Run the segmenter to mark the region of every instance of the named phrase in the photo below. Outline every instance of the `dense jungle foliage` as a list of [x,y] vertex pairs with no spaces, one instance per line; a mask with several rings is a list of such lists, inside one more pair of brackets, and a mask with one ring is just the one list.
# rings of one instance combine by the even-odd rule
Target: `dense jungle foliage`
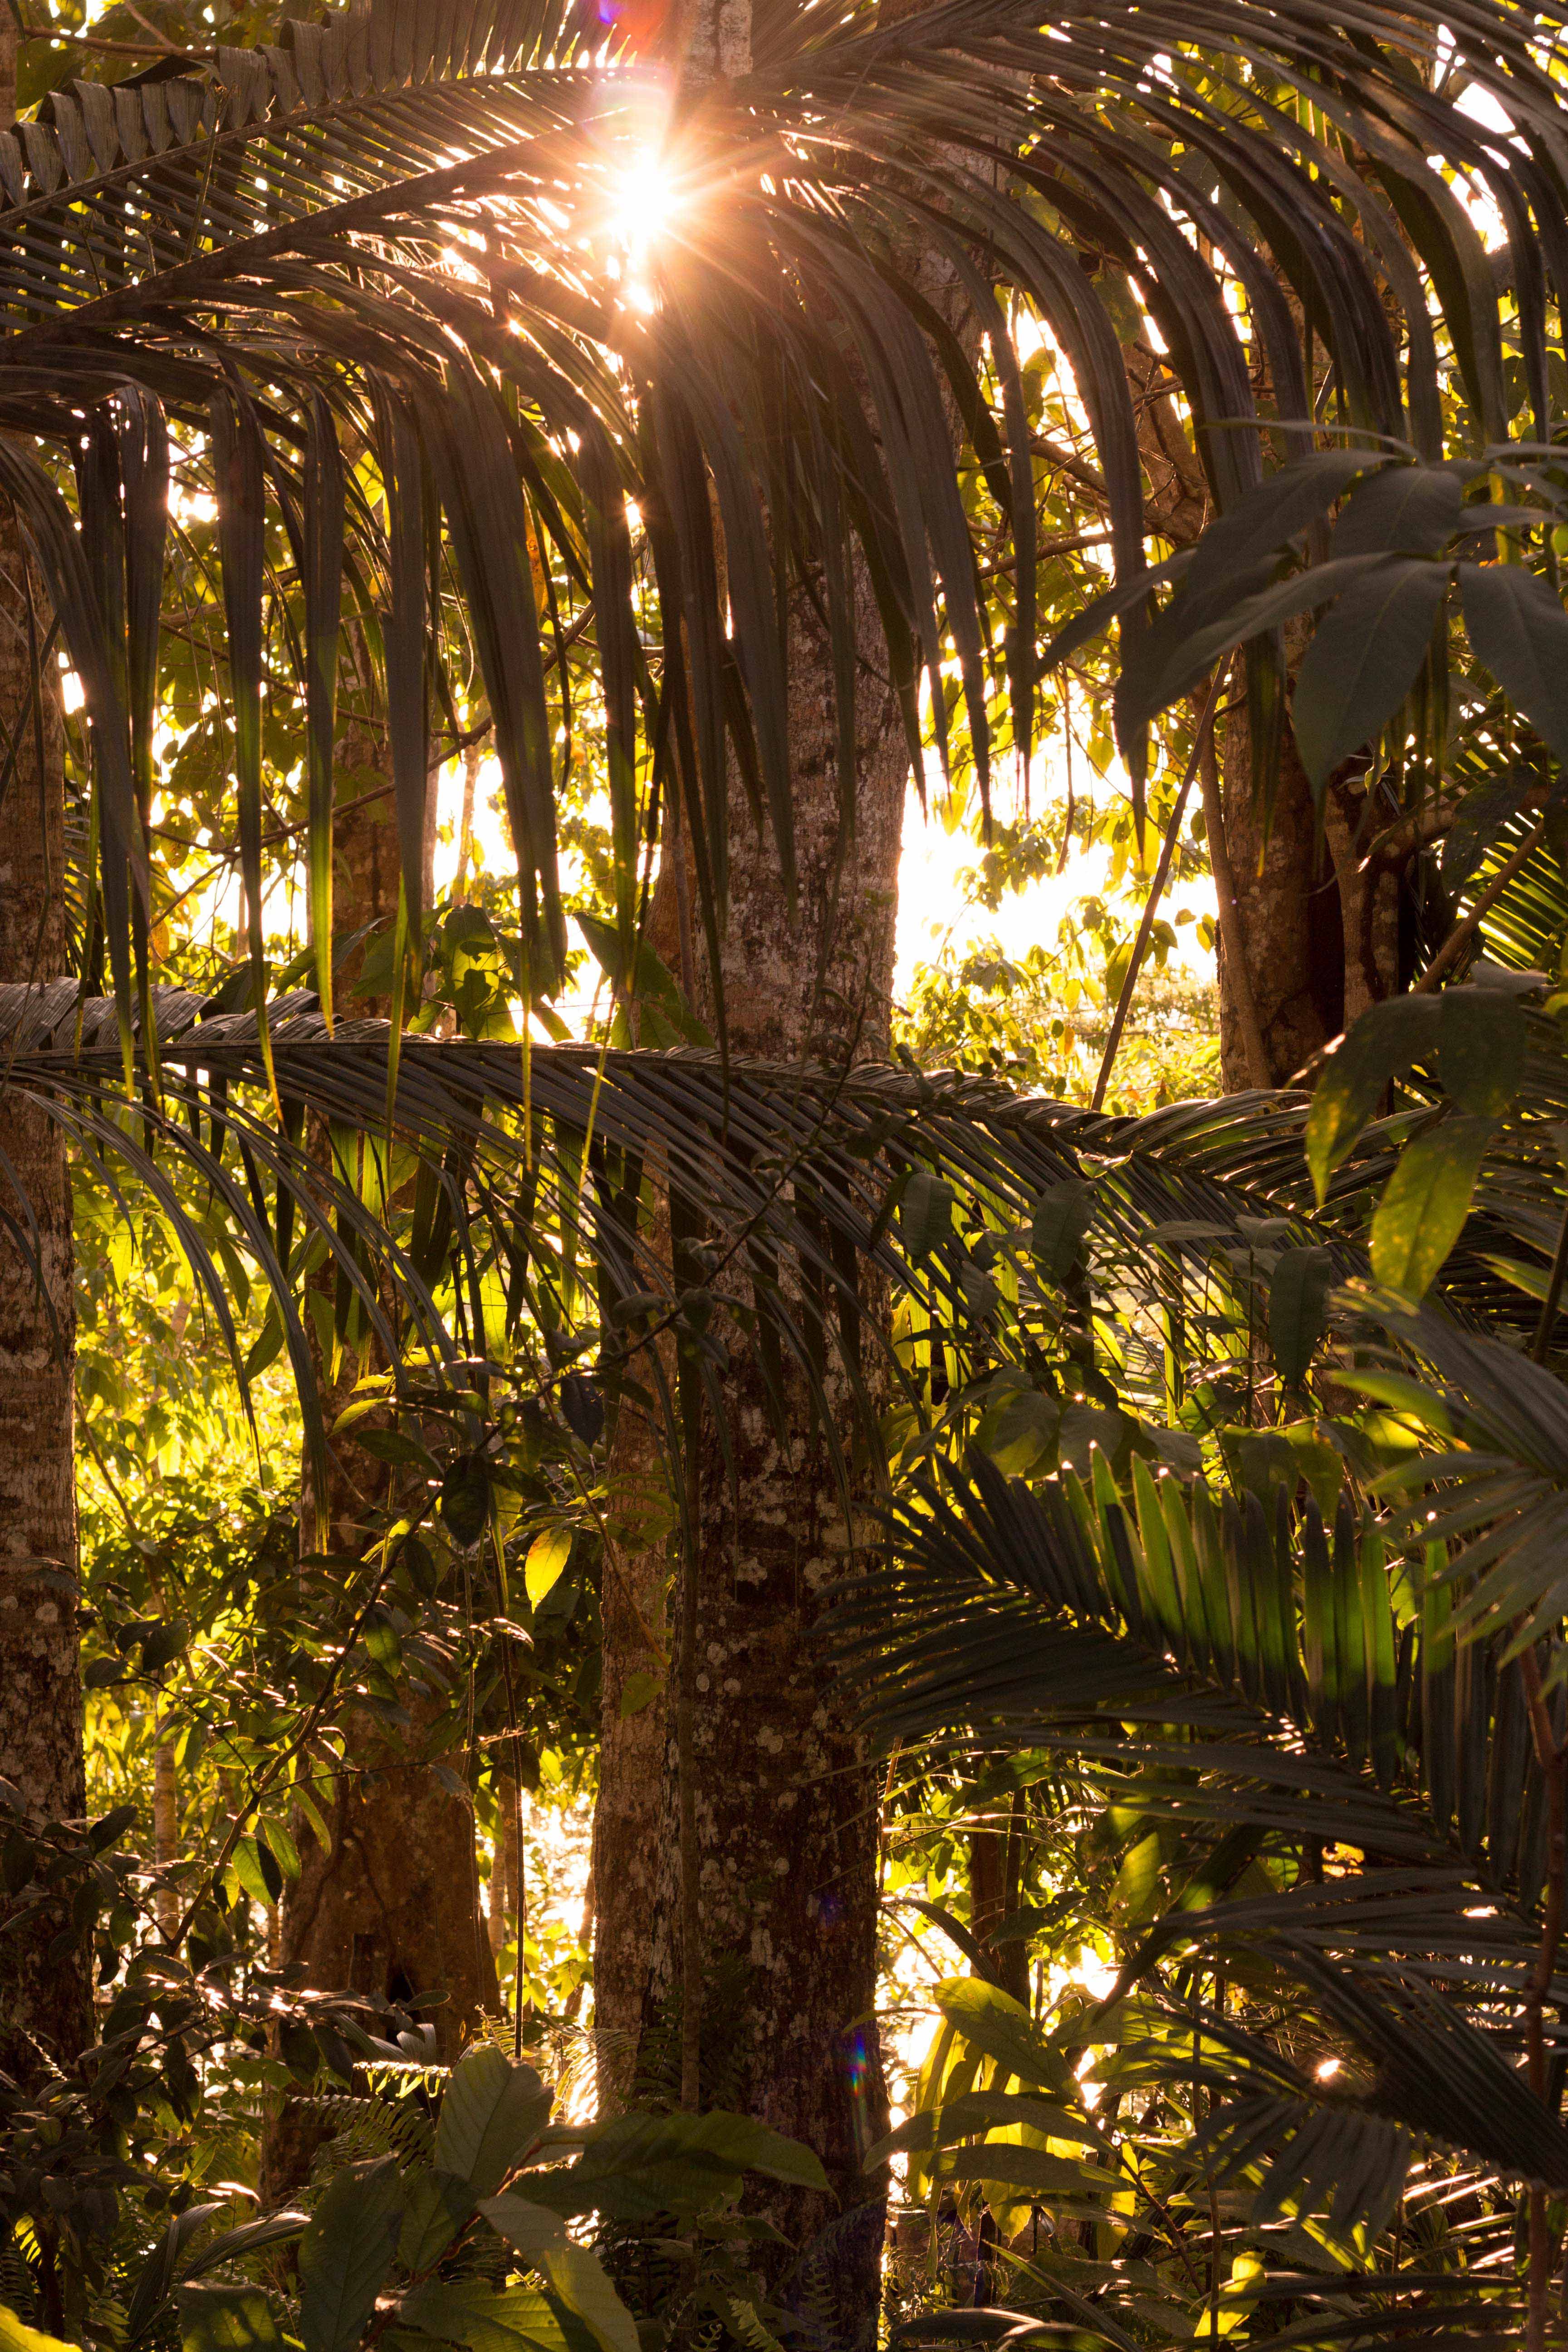
[[[880,0],[368,0],[365,5],[34,0],[0,31],[0,2352],[861,2352],[864,2347],[1568,2344],[1568,166],[1557,6]],[[942,892],[892,940],[900,831],[938,842]]]

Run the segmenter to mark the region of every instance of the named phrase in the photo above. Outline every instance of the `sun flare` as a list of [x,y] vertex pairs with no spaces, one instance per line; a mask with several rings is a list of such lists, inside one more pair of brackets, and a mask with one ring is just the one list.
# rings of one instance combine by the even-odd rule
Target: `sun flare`
[[610,238],[635,262],[642,258],[666,232],[681,207],[681,195],[667,158],[659,149],[650,144],[633,155],[612,180],[608,226]]

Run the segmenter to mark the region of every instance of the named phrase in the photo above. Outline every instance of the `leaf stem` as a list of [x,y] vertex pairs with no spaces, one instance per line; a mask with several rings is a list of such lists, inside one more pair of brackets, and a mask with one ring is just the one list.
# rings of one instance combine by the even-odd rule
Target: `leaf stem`
[[1198,772],[1203,747],[1213,723],[1226,673],[1226,665],[1221,664],[1214,673],[1188,761],[1163,839],[1157,866],[1128,964],[1090,1106],[1095,1110],[1101,1108],[1159,903],[1166,882],[1191,788]]
[[1439,947],[1419,979],[1413,983],[1411,993],[1434,992],[1508,885],[1515,878],[1545,835],[1545,819],[1538,821],[1525,839],[1492,879],[1469,913],[1458,922]]

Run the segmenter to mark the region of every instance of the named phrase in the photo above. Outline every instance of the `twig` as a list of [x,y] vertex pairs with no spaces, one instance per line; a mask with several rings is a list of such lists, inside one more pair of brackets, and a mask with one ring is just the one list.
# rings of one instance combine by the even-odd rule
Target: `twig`
[[1455,926],[1413,986],[1411,993],[1432,992],[1455,961],[1505,888],[1515,878],[1545,835],[1545,819],[1538,821],[1519,848],[1514,852],[1479,898],[1471,911]]
[[1203,744],[1212,726],[1225,675],[1223,663],[1215,673],[1200,719],[1198,730],[1163,843],[1160,856],[1127,968],[1090,1106],[1097,1112],[1102,1106],[1157,908],[1168,876],[1192,784],[1198,771]]

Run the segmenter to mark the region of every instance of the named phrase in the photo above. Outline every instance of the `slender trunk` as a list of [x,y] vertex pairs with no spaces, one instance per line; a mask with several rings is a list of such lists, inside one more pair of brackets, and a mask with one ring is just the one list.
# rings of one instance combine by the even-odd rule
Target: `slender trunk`
[[994,1932],[1018,1908],[1026,1825],[1024,1792],[1014,1793],[1005,1827],[973,1829],[968,1839],[972,1933],[989,1950],[995,1971],[1004,1990],[1026,2008],[1028,2000],[1028,1958],[1026,1942],[1015,1938],[993,1946]]
[[[153,1787],[153,1807],[155,1860],[161,1870],[172,1864],[178,1859],[179,1839],[178,1782],[174,1743],[164,1733],[165,1711],[161,1702],[154,1731]],[[163,1885],[156,1893],[154,1909],[160,1932],[170,1936],[179,1920],[181,1906],[177,1887]]]
[[478,778],[483,756],[480,743],[471,742],[466,746],[463,754],[463,783],[459,822],[457,864],[451,896],[454,904],[465,903],[468,896],[469,868],[472,858],[474,817]]
[[[38,1108],[18,1105],[0,1086],[0,1148],[16,1182],[0,1177],[0,1205],[8,1231],[0,1240],[0,1799],[46,1822],[81,1822],[86,1812],[73,1439],[75,1330],[70,1189],[62,1132]],[[64,736],[56,664],[42,652],[50,620],[21,529],[9,512],[0,518],[0,740],[19,733],[20,750],[0,822],[0,983],[38,985],[68,971],[64,900]],[[66,2063],[91,2038],[89,1948],[63,1906],[45,1905],[0,1939],[0,2070],[25,2076],[36,2071],[39,2048]],[[0,115],[14,115],[16,33],[8,22],[0,36]],[[26,1252],[9,1235],[17,1226],[29,1236]]]
[[[411,1722],[398,1729],[364,1713],[349,1717],[342,1769],[319,1755],[313,1792],[331,1832],[327,1850],[300,1823],[300,1875],[285,1885],[279,1927],[280,1957],[315,1988],[364,1992],[409,2005],[434,2026],[439,2053],[449,2061],[499,2002],[494,1964],[480,1912],[474,1817],[471,1808],[442,1784],[423,1756],[435,1709],[416,1706]],[[399,871],[394,804],[389,793],[371,797],[386,765],[384,740],[370,729],[351,725],[340,749],[344,803],[336,829],[335,927],[341,934],[395,915]],[[305,1548],[356,1558],[377,1531],[388,1498],[385,1469],[357,1447],[332,1447],[329,1435],[329,1524],[318,1528],[307,1507],[300,1529]],[[290,2104],[269,2132],[263,2174],[269,2200],[289,2194],[305,2176],[320,2129]],[[328,1429],[370,1362],[348,1348],[323,1404]],[[363,960],[358,953],[342,971],[343,1013],[359,1016],[367,1007],[346,997]],[[324,1133],[312,1147],[324,1161],[328,1146]],[[426,840],[426,898],[432,838]]]

